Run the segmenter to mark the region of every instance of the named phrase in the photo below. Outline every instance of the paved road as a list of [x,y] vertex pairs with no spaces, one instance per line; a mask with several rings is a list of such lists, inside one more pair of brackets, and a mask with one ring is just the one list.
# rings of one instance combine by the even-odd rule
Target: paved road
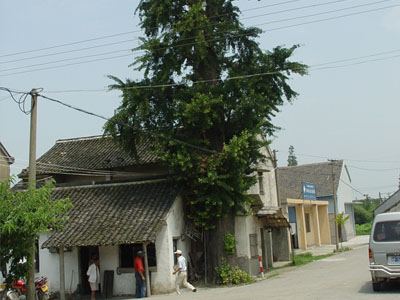
[[400,283],[388,285],[385,291],[377,293],[372,291],[370,276],[368,269],[368,247],[365,245],[341,254],[340,254],[293,269],[280,272],[278,276],[249,285],[237,287],[213,288],[214,289],[199,288],[197,293],[193,293],[188,291],[179,296],[175,294],[165,295],[158,295],[151,297],[158,300],[185,299],[229,300],[286,299],[284,300],[294,299],[298,300],[305,299],[309,300],[346,299],[358,300],[365,299],[400,299]]

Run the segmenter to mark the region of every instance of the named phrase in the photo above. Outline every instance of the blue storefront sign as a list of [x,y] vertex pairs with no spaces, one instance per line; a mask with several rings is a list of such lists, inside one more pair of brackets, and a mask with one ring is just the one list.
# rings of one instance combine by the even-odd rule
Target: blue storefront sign
[[310,183],[302,182],[302,186],[303,198],[305,200],[315,200],[317,199],[316,194],[316,188],[315,184]]

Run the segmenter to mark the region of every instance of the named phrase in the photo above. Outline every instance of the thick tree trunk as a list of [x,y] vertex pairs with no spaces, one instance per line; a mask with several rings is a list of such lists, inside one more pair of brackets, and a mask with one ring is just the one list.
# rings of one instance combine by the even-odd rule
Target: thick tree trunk
[[225,234],[228,233],[235,235],[235,217],[233,214],[227,217],[219,219],[215,229],[207,232],[206,234],[207,236],[207,276],[208,282],[216,282],[217,278],[216,272],[215,268],[221,264],[222,258],[225,258],[229,264],[233,265],[237,265],[237,257],[236,253],[231,255],[226,255],[224,249],[224,243],[223,239]]

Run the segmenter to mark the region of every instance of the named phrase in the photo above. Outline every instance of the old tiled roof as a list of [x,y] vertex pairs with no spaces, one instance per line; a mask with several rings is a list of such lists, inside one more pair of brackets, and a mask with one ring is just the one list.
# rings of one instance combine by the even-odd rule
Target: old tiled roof
[[[125,151],[118,145],[114,142],[110,136],[95,136],[91,137],[57,140],[54,146],[37,160],[37,174],[46,174],[69,173],[79,170],[109,170],[115,168],[120,168],[133,165],[154,163],[160,160],[154,155],[150,149],[150,142],[145,142],[137,145],[137,151],[138,159],[136,159]],[[27,170],[25,168],[19,176],[27,176]]]
[[[284,167],[280,167],[277,169],[279,197],[282,201],[288,198],[297,199],[302,199],[302,182],[312,183],[316,185],[316,191],[317,197],[329,196],[333,195],[332,178],[332,167],[330,162],[326,162],[322,163],[316,163],[296,166]],[[343,166],[343,161],[341,160],[334,163],[335,185],[335,189],[337,190],[341,173]]]
[[374,212],[375,215],[386,212],[388,212],[392,209],[397,205],[399,205],[400,201],[400,189],[394,193],[387,199],[377,207],[376,208]]
[[2,143],[0,141],[0,155],[5,157],[5,158],[9,164],[13,164],[15,160],[14,157],[11,156],[6,149]]
[[154,241],[165,221],[168,213],[177,195],[178,191],[171,181],[165,180],[154,180],[150,181],[112,184],[56,188],[52,191],[52,199],[58,199],[69,198],[74,206],[68,213],[69,219],[63,230],[53,232],[42,247],[47,248],[65,246],[84,246],[128,244],[149,241]]
[[264,226],[268,228],[290,228],[290,225],[288,221],[283,215],[280,211],[277,212],[273,214],[269,214],[262,216],[258,216],[265,221]]

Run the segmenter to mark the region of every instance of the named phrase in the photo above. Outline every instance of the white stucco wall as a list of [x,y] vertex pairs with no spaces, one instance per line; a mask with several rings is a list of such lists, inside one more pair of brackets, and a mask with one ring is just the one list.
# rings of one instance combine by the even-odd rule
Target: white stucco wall
[[351,181],[345,167],[345,165],[343,165],[340,177],[340,179],[337,191],[337,205],[338,213],[346,211],[345,210],[345,203],[353,203],[351,202],[355,199],[354,196],[353,191],[350,186],[351,186]]
[[[179,197],[174,203],[167,217],[165,224],[162,228],[155,241],[157,265],[157,271],[151,273],[151,283],[153,294],[170,292],[174,289],[175,275],[172,275],[174,262],[173,243],[173,237],[180,237],[185,233],[185,225],[183,215],[183,208],[181,199]],[[117,269],[119,266],[119,245],[99,247],[99,253],[101,277],[101,283],[103,287],[104,270],[113,270],[114,274],[113,295],[134,295],[136,287],[134,273],[127,273],[117,274]],[[59,257],[58,253],[50,253],[48,249],[40,249],[39,253],[40,267],[40,272],[35,276],[46,276],[49,280],[49,288],[51,292],[59,291],[60,286],[59,263]],[[77,289],[79,282],[78,248],[74,247],[72,252],[65,252],[65,281],[66,291],[69,292],[71,281],[72,270],[74,270],[72,284],[72,293]],[[187,237],[184,241],[178,240],[177,247],[183,251],[183,255],[188,259],[188,255],[190,248],[190,242]],[[48,236],[44,234],[40,236],[39,247],[47,240]]]
[[345,224],[343,231],[343,240],[346,241],[354,237],[355,234],[354,206],[353,208],[352,202],[355,198],[354,197],[353,189],[351,187],[351,180],[344,163],[341,172],[340,179],[337,191],[337,207],[338,213],[345,212],[345,216],[350,216],[350,218]]
[[0,182],[4,181],[6,179],[10,176],[10,169],[9,162],[0,150]]
[[[264,170],[262,180],[263,185],[264,189],[264,194],[260,194],[259,181],[253,186],[249,189],[248,194],[256,194],[260,196],[261,200],[266,207],[278,207],[278,203],[276,185],[275,174],[274,170],[272,157],[270,151],[265,147],[259,151],[267,158],[265,162],[258,165],[256,169]],[[258,181],[259,179],[257,172],[256,171],[252,175],[256,176]]]
[[[262,243],[260,230],[263,226],[257,218],[258,217],[250,216],[237,216],[235,219],[235,233],[236,247],[236,251],[238,258],[243,257],[246,262],[248,259],[248,267],[244,268],[252,274],[256,274],[260,273],[258,257],[262,255]],[[258,254],[257,258],[252,258],[251,255],[250,245],[250,241],[249,234],[257,234],[257,250]]]
[[[42,234],[39,239],[39,273],[35,273],[35,277],[42,276],[46,276],[48,279],[48,284],[50,291],[58,291],[60,286],[59,259],[59,253],[52,253],[47,249],[41,249],[42,244],[47,240],[48,236],[47,234]],[[72,269],[74,272],[72,279],[72,291],[75,291],[79,282],[78,252],[77,248],[73,248],[71,252],[65,252],[64,255],[65,282],[66,290],[69,291],[71,282]]]
[[174,263],[173,239],[178,238],[177,246],[182,252],[186,259],[189,260],[190,242],[186,236],[183,242],[180,237],[185,233],[185,224],[183,214],[183,205],[180,196],[174,203],[170,211],[166,221],[166,225],[162,229],[156,241],[157,265],[157,272],[152,273],[152,287],[153,293],[163,293],[173,291],[175,283],[175,275],[172,274]]

